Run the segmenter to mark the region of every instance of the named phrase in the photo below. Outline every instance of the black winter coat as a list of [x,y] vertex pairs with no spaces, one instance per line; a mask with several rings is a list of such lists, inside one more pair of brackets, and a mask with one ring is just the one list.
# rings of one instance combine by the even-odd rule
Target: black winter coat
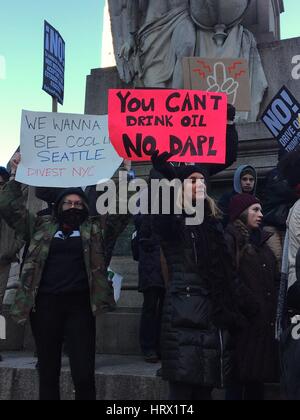
[[134,217],[134,221],[137,233],[139,261],[139,284],[138,286],[139,292],[145,292],[150,288],[165,288],[165,285],[162,273],[161,264],[161,251],[159,239],[153,232],[151,220],[152,220],[152,215],[138,215]]
[[258,310],[255,316],[249,319],[248,325],[237,334],[236,369],[237,379],[243,383],[252,382],[277,382],[279,378],[278,373],[279,367],[278,346],[275,340],[275,325],[277,302],[277,296],[279,284],[279,274],[277,270],[276,259],[266,242],[273,235],[260,230],[260,235],[255,235],[255,244],[251,240],[245,226],[239,221],[228,226],[226,230],[226,239],[229,247],[238,267],[237,271],[239,279],[248,290],[253,299],[256,303]]
[[265,226],[273,226],[282,231],[286,231],[286,224],[289,213],[290,210],[298,199],[286,180],[282,178],[277,168],[270,172],[267,178],[265,188],[263,195],[263,204],[264,222]]
[[232,281],[234,277],[231,260],[224,241],[222,226],[210,217],[201,226],[186,226],[184,216],[157,216],[154,220],[155,227],[161,237],[163,250],[168,264],[170,282],[165,302],[162,330],[162,375],[165,380],[210,387],[222,387],[231,382],[234,351],[233,342],[228,330],[234,330],[241,320],[232,297]]

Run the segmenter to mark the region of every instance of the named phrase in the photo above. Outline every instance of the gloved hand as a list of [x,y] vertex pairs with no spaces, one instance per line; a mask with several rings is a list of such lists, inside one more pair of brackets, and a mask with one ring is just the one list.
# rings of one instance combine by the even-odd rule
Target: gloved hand
[[154,169],[160,173],[167,179],[171,181],[172,180],[176,178],[177,178],[176,168],[170,163],[167,161],[173,156],[171,153],[165,152],[159,155],[159,151],[156,151],[152,156],[152,162]]
[[227,106],[227,120],[230,121],[234,121],[235,119],[236,113],[236,109],[233,105],[229,104]]

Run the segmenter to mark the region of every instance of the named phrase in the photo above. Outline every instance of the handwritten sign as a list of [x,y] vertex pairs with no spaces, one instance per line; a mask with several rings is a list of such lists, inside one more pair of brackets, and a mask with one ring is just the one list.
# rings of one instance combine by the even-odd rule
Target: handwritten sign
[[114,90],[109,91],[109,132],[111,140],[116,150],[122,158],[134,161],[149,161],[155,150],[172,152],[173,156],[171,160],[175,162],[216,163],[225,164],[226,146],[227,100],[226,94],[220,94],[197,91],[177,90]]
[[192,57],[194,58],[184,58],[183,62],[184,74],[184,87],[187,89],[195,89],[213,92],[218,92],[227,94],[229,103],[233,105],[239,111],[251,111],[251,95],[249,69],[247,60],[238,58],[223,58],[213,59]]
[[97,116],[56,113],[37,113],[23,110],[21,128],[21,153],[22,159],[17,172],[17,181],[33,186],[46,187],[73,187],[95,185],[100,181],[110,179],[114,174],[123,160],[118,156],[110,142],[108,134],[108,116]]
[[274,98],[263,114],[262,120],[266,126],[279,143],[280,147],[284,149],[288,152],[292,151],[300,145],[300,123],[299,121],[300,105],[297,100],[288,89],[284,86]]

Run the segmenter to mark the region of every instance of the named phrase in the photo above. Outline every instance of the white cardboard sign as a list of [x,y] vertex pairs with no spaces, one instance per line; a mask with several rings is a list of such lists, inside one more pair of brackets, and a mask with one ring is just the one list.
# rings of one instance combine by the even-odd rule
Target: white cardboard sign
[[27,185],[42,187],[60,187],[64,188],[95,185],[100,182],[111,178],[122,163],[122,159],[116,152],[110,141],[108,131],[108,116],[100,116],[54,113],[46,113],[23,111],[21,127],[21,162],[18,168],[16,180]]

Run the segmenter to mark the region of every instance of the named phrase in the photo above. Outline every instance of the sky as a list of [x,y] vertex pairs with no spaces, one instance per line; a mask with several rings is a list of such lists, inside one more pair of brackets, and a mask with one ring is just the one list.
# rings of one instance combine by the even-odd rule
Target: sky
[[[42,90],[43,54],[43,40],[44,20],[46,20],[60,32],[66,43],[65,101],[63,106],[59,106],[59,112],[76,113],[84,113],[85,91],[86,78],[91,69],[100,67],[101,57],[101,41],[104,0],[87,0],[83,1],[65,0],[53,0],[49,1],[41,0],[3,0],[0,16],[0,165],[5,165],[19,145],[21,112],[23,108],[32,111],[51,112],[52,106],[52,101],[50,96]],[[286,12],[282,17],[282,39],[300,36],[299,15],[299,0],[284,0]],[[5,66],[5,74],[2,73]]]

